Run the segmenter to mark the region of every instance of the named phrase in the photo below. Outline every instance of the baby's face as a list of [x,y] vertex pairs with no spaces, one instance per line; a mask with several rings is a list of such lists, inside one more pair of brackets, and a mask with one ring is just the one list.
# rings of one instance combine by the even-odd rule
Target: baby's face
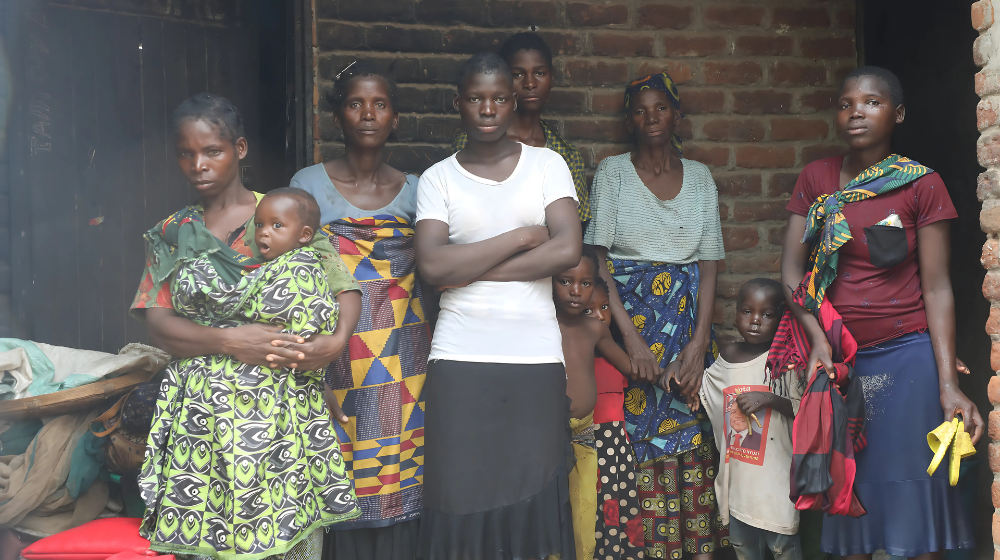
[[585,315],[599,319],[610,327],[612,321],[610,311],[608,294],[605,290],[599,287],[595,287],[593,291],[593,295],[588,306],[584,311]]
[[596,272],[593,262],[588,258],[581,258],[581,262],[575,267],[553,276],[553,290],[556,306],[559,311],[572,315],[582,314],[587,308],[593,295]]
[[770,290],[754,286],[745,291],[737,304],[735,324],[741,336],[750,344],[768,344],[772,342],[780,322],[781,316],[781,311],[775,303],[776,297]]
[[305,246],[311,239],[313,234],[312,228],[304,225],[298,214],[298,202],[289,197],[281,196],[266,197],[258,204],[255,214],[255,242],[261,255],[266,261],[270,261],[287,252]]

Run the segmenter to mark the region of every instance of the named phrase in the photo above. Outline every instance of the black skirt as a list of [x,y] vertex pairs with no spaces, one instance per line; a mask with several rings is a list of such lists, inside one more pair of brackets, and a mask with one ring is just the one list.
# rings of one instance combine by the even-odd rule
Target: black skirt
[[567,476],[575,461],[570,443],[569,416],[565,371],[562,364],[497,364],[438,360],[430,363],[423,392],[426,402],[425,425],[424,506],[417,557],[426,560],[504,560],[542,558],[556,553],[564,560],[574,560],[575,552]]

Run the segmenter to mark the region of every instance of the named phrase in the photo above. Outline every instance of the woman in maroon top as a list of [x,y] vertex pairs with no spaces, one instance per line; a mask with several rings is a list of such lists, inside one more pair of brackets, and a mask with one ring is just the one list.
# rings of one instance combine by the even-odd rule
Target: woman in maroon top
[[[906,184],[872,198],[844,204],[842,211],[852,238],[840,248],[836,277],[825,294],[859,344],[856,367],[866,400],[867,447],[857,455],[856,494],[868,513],[861,517],[825,516],[821,549],[837,555],[868,559],[875,550],[885,549],[890,555],[939,559],[946,549],[973,548],[971,530],[956,489],[949,486],[946,468],[930,476],[925,473],[932,456],[925,438],[928,432],[960,411],[976,441],[981,436],[984,423],[976,407],[959,389],[956,374],[954,301],[949,275],[949,221],[958,216],[939,174],[930,172]],[[862,67],[849,74],[842,87],[835,129],[851,150],[847,155],[813,162],[803,170],[793,191],[782,259],[782,279],[788,300],[805,275],[811,246],[802,242],[811,205],[820,195],[836,193],[862,173],[892,156],[891,139],[894,127],[905,119],[901,88],[895,75],[881,68]],[[832,372],[831,348],[814,315],[793,303],[793,313],[806,332],[812,346],[807,372],[819,365]],[[880,245],[887,255],[869,248],[870,227],[880,223],[901,226],[901,230],[890,230],[891,242]]]

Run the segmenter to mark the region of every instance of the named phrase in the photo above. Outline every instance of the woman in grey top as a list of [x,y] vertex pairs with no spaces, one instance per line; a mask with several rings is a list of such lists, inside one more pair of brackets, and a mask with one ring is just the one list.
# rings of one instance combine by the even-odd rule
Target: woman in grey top
[[348,470],[355,486],[363,514],[358,520],[331,526],[323,557],[332,560],[412,560],[415,554],[423,499],[423,387],[430,344],[430,337],[414,260],[413,239],[418,177],[403,173],[383,163],[385,143],[399,122],[394,103],[395,86],[390,77],[361,60],[352,64],[337,76],[332,101],[337,126],[342,130],[346,150],[345,156],[300,170],[290,183],[313,194],[320,205],[323,228],[364,291],[360,319],[344,355],[327,367],[327,380],[345,415],[335,424]]
[[631,152],[602,160],[594,179],[591,197],[592,217],[583,240],[609,262],[600,274],[615,289],[609,293],[612,315],[621,332],[633,366],[625,398],[625,426],[633,445],[640,478],[639,492],[648,558],[676,558],[686,553],[709,558],[716,547],[729,544],[714,500],[715,448],[711,437],[702,436],[703,414],[690,410],[688,398],[698,393],[703,372],[719,355],[712,330],[718,261],[724,258],[716,186],[706,165],[681,158],[681,142],[674,130],[682,116],[677,88],[665,72],[634,80],[625,91],[626,122],[636,148]]

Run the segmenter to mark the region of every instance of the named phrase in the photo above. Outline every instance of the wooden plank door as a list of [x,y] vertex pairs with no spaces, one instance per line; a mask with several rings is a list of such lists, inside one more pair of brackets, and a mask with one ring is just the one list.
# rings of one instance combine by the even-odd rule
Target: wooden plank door
[[[12,319],[18,336],[52,344],[115,352],[128,342],[147,340],[143,323],[129,316],[128,309],[138,285],[145,258],[142,234],[171,212],[193,201],[195,197],[176,165],[170,117],[175,107],[188,96],[207,91],[228,97],[241,109],[251,147],[260,136],[257,106],[257,37],[243,20],[220,24],[78,8],[45,2],[23,2],[15,14],[22,26],[14,55],[16,87],[11,140]],[[259,158],[252,148],[244,164],[248,177]]]

